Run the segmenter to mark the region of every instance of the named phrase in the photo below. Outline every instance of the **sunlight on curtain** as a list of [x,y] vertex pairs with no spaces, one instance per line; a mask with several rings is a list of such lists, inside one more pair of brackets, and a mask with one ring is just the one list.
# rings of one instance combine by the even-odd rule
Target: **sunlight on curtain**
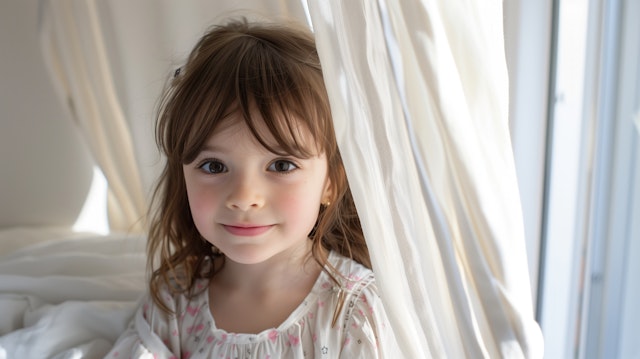
[[502,36],[502,5],[500,1],[481,2],[455,0],[423,1],[308,1],[330,97],[339,144],[370,250],[378,282],[405,357],[542,357],[542,335],[533,316],[520,203],[508,129],[508,83]]
[[45,58],[56,89],[82,132],[95,158],[108,182],[108,207],[109,225],[112,230],[136,233],[142,231],[142,220],[146,207],[139,172],[127,123],[117,97],[107,56],[95,0],[79,1],[67,0],[41,1],[40,24],[41,41]]

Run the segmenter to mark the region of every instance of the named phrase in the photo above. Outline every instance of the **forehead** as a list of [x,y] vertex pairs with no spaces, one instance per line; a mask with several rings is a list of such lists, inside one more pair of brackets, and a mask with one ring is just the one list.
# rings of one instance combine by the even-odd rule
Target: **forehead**
[[[208,137],[207,142],[209,146],[216,146],[216,144],[227,144],[234,145],[249,140],[252,144],[261,145],[259,139],[252,132],[247,123],[243,120],[241,116],[231,115],[223,120]],[[258,121],[255,125],[257,131],[262,140],[271,146],[278,146],[277,142],[274,136],[268,130],[265,124]]]
[[270,151],[275,153],[300,156],[305,153],[312,154],[316,154],[320,152],[311,132],[303,121],[298,120],[294,117],[287,119],[276,116],[273,119],[265,120],[259,111],[253,110],[250,113],[249,118],[245,118],[241,111],[235,111],[224,117],[215,128],[209,137],[207,141],[209,145],[216,144],[211,142],[220,142],[233,143],[242,139],[246,136],[250,137],[252,141]]

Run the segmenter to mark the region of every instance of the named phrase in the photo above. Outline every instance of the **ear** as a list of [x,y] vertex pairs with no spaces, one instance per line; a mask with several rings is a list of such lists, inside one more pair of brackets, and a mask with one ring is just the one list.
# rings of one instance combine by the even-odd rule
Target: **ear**
[[327,175],[327,178],[325,182],[323,193],[321,197],[321,204],[326,205],[334,201],[334,189],[331,181]]

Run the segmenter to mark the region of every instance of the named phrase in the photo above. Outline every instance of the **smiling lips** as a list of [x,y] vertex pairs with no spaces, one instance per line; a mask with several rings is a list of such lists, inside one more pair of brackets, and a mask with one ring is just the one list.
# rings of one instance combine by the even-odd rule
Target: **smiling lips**
[[245,226],[223,225],[226,230],[233,235],[240,236],[256,236],[262,234],[266,232],[273,227],[273,225],[259,226],[250,226],[252,225]]

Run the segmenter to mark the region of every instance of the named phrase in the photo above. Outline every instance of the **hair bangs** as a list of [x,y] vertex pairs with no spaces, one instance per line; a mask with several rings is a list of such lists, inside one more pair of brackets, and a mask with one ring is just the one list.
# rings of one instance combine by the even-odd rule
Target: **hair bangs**
[[[239,113],[255,137],[265,148],[274,153],[305,158],[325,152],[330,156],[337,151],[334,137],[327,138],[328,133],[333,136],[330,110],[318,57],[311,38],[304,38],[300,41],[289,41],[283,37],[273,36],[271,29],[253,29],[252,32],[230,32],[225,36],[217,31],[215,41],[207,40],[198,44],[186,67],[174,81],[174,91],[165,115],[173,122],[173,129],[164,131],[175,135],[170,151],[165,150],[166,154],[181,163],[189,163],[194,160],[210,136],[229,115]],[[262,122],[269,132],[259,130],[257,125]],[[255,113],[261,115],[260,120],[254,118]]]
[[[274,39],[247,35],[247,42],[250,43],[237,66],[235,92],[238,103],[235,110],[242,114],[244,121],[258,141],[271,152],[284,155],[291,155],[302,158],[310,157],[333,149],[328,148],[333,141],[325,139],[331,121],[328,103],[321,94],[325,91],[319,62],[293,60],[291,56],[283,57],[282,53],[288,44],[279,43]],[[267,134],[258,130],[257,122],[269,129]],[[254,118],[257,113],[262,119]],[[276,146],[269,139],[275,139]]]

